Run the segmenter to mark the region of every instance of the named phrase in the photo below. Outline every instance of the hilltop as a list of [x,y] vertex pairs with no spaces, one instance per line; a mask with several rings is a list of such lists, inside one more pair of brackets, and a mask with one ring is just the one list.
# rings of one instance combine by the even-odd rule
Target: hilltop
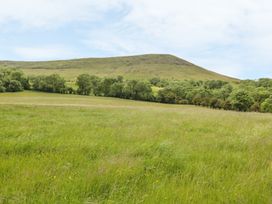
[[85,73],[93,74],[99,76],[114,76],[121,75],[130,79],[134,78],[141,79],[149,79],[153,77],[159,77],[165,79],[177,79],[181,80],[185,79],[202,80],[213,80],[236,81],[236,79],[213,72],[182,59],[172,55],[158,54],[151,54],[147,55],[143,55],[122,57],[98,58],[87,58],[67,60],[26,62],[22,61],[0,61],[0,67],[11,68],[17,68],[21,69],[26,73],[31,75],[48,74],[57,73],[63,76],[67,79],[72,80],[80,74]]

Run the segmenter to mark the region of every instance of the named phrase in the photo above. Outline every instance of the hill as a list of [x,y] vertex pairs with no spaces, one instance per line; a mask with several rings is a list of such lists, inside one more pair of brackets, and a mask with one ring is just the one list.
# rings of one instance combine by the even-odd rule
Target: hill
[[88,58],[68,60],[48,61],[25,62],[15,61],[0,61],[0,67],[13,68],[19,68],[31,75],[48,74],[57,73],[69,80],[74,80],[80,73],[87,73],[99,76],[116,76],[121,75],[129,79],[135,78],[138,79],[149,79],[153,77],[158,77],[166,79],[177,79],[182,80],[186,79],[203,80],[213,80],[236,81],[236,79],[229,77],[210,71],[179,58],[172,55],[166,55],[153,54],[149,55],[144,55],[124,57],[98,58]]
[[272,142],[272,114],[240,113],[229,111],[223,111],[191,106],[159,104],[109,98],[53,94],[34,92],[0,93],[0,203],[140,203],[217,203],[271,203],[272,190],[271,186],[272,170],[271,156]]

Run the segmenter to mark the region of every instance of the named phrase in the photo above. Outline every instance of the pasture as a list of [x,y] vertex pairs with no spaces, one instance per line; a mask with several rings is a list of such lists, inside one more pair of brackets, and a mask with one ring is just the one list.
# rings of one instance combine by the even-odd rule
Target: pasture
[[52,94],[34,92],[0,93],[0,203],[144,203],[272,203],[272,114],[247,113],[213,110],[206,108],[191,106],[161,104],[99,97]]

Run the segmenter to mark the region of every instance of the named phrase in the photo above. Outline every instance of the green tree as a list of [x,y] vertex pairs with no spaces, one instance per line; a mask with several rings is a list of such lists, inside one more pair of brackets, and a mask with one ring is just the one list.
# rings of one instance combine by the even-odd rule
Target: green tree
[[143,81],[138,81],[135,86],[134,88],[135,90],[135,98],[133,99],[139,100],[143,100],[148,101],[153,100],[153,98],[151,84]]
[[77,92],[79,93],[77,94],[84,95],[90,95],[92,89],[92,85],[91,76],[87,74],[82,74],[77,77],[76,85],[78,86]]
[[30,85],[29,78],[25,76],[23,72],[18,70],[15,70],[11,72],[11,78],[12,80],[16,80],[20,82],[22,85],[23,89],[28,90],[30,89]]
[[33,77],[31,78],[33,89],[35,90],[47,92],[59,93],[63,93],[66,87],[65,85],[66,81],[61,77],[57,74],[51,74],[53,75],[45,76],[39,76]]
[[98,77],[93,75],[91,76],[90,77],[90,84],[91,92],[96,96],[98,96],[102,94],[101,79]]
[[114,83],[118,82],[118,79],[116,78],[105,78],[102,83],[101,86],[102,94],[103,92],[104,96],[110,96],[111,87]]
[[152,85],[157,86],[159,86],[160,81],[161,81],[159,77],[155,77],[149,80],[149,81]]
[[124,97],[124,83],[120,82],[115,82],[115,83],[111,85],[109,93],[109,96],[113,97],[117,97],[120,98]]
[[7,83],[6,87],[6,91],[9,92],[14,92],[23,91],[23,87],[22,85],[19,81],[15,80],[9,80]]
[[263,87],[267,88],[272,87],[272,79],[266,78],[262,78],[257,81],[257,86],[259,87]]
[[253,104],[254,103],[253,99],[247,91],[239,89],[240,90],[235,91],[231,96],[232,101],[231,101],[233,109],[239,111],[248,111]]
[[261,111],[263,112],[267,112],[272,113],[272,95],[264,101],[261,105]]
[[6,88],[4,86],[2,81],[0,79],[0,93],[3,92],[7,91],[6,90]]
[[168,103],[172,104],[176,103],[177,96],[174,90],[170,87],[165,87],[167,88],[164,88],[160,90],[159,91],[157,97],[157,101],[163,103]]

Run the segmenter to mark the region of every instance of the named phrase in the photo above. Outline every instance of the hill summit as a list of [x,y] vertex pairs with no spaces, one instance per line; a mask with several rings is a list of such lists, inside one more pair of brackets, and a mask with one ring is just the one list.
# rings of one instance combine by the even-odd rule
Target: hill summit
[[67,60],[45,61],[33,61],[29,62],[23,61],[0,61],[0,67],[21,69],[28,74],[33,75],[57,73],[63,76],[67,79],[73,79],[80,74],[85,73],[101,76],[115,76],[120,75],[130,79],[134,78],[137,79],[149,79],[155,77],[159,77],[165,79],[175,79],[182,80],[186,79],[201,80],[213,80],[236,81],[236,79],[213,72],[182,59],[172,55],[164,54],[146,54],[148,55],[143,55],[119,57],[99,58],[87,58]]

